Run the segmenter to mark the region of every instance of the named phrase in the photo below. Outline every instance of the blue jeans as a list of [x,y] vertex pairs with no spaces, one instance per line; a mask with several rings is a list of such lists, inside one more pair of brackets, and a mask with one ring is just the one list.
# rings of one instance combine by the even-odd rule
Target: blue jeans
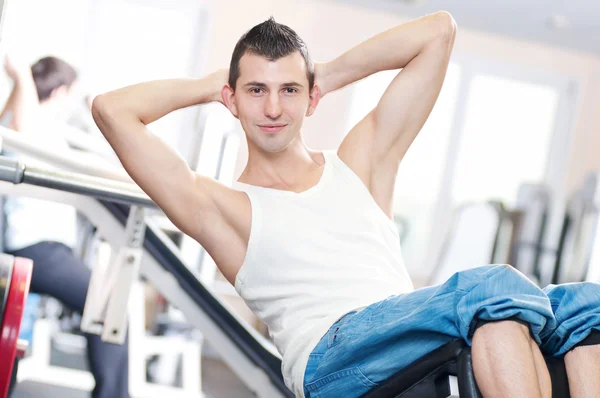
[[542,290],[513,268],[506,265],[491,265],[456,273],[445,284],[419,289],[410,293],[393,296],[358,311],[348,313],[334,324],[316,346],[309,358],[304,380],[306,398],[347,397],[359,397],[411,363],[452,340],[462,338],[470,345],[477,322],[515,318],[528,324],[532,335],[544,354],[558,356],[564,354],[590,334],[592,330],[600,330],[600,283],[577,283],[549,286]]

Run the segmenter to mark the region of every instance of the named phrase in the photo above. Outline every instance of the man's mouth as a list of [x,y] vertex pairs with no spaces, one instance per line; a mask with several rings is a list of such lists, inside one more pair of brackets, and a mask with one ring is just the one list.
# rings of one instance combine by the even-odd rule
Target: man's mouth
[[260,124],[262,125],[258,125],[261,130],[268,133],[275,133],[280,131],[287,125],[285,124]]

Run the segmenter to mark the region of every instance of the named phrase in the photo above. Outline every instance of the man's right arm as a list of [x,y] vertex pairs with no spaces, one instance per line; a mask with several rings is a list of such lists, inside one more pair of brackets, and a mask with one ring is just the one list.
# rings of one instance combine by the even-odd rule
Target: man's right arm
[[[180,79],[146,82],[100,95],[93,100],[92,115],[99,128],[115,151],[125,169],[133,179],[165,213],[178,228],[198,241],[209,251],[227,278],[232,281],[235,271],[243,260],[250,226],[250,206],[247,197],[240,192],[230,189],[214,180],[194,173],[177,153],[159,138],[151,133],[146,126],[174,110],[221,99],[221,90],[227,79],[227,71],[220,71],[201,79]],[[236,250],[223,251],[222,244],[226,240],[230,249],[235,246]]]

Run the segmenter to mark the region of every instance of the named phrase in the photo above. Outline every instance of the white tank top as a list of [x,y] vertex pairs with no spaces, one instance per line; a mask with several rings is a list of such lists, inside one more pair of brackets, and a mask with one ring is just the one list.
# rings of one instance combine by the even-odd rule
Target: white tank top
[[412,291],[413,287],[402,258],[397,228],[376,203],[359,177],[337,156],[336,151],[324,152],[325,164],[322,176],[318,184],[304,192],[299,193],[236,183],[237,188],[247,193],[252,207],[252,224],[246,257],[235,281],[236,290],[255,314],[267,324],[275,345],[282,356],[282,371],[286,385],[299,397],[304,397],[303,380],[309,354],[334,322],[350,311],[367,306],[390,296]]

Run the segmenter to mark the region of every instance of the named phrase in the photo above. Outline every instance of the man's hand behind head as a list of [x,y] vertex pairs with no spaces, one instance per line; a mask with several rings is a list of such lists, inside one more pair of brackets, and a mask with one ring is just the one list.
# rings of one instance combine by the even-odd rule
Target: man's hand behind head
[[220,103],[224,104],[222,92],[224,87],[228,86],[229,70],[228,68],[224,68],[216,71],[207,76],[206,79],[211,82],[213,88],[212,93],[210,97],[212,101],[220,102]]
[[328,85],[326,72],[325,67],[326,69],[326,63],[320,63],[314,62],[314,72],[315,76],[314,85],[318,87],[320,92],[320,98],[324,97],[328,92],[332,91]]

